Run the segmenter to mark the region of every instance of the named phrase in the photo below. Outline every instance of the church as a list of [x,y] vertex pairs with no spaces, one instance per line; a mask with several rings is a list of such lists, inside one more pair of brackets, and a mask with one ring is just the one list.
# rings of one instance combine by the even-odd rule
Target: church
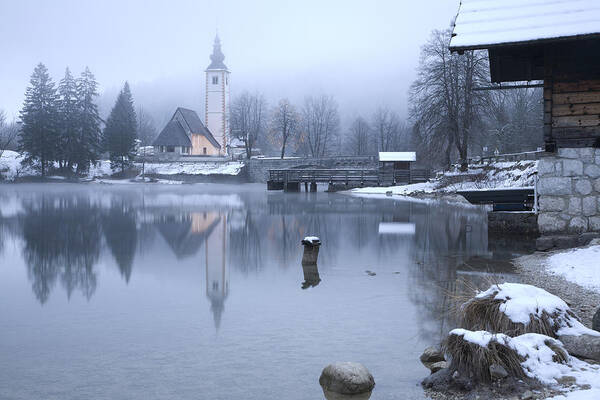
[[229,79],[230,73],[224,62],[225,57],[221,49],[220,39],[217,34],[214,42],[212,55],[210,57],[211,62],[205,72],[205,105],[204,124],[196,112],[187,108],[178,107],[169,121],[160,133],[153,143],[155,154],[161,156],[177,157],[190,155],[199,156],[228,156],[229,118],[229,106],[230,100]]

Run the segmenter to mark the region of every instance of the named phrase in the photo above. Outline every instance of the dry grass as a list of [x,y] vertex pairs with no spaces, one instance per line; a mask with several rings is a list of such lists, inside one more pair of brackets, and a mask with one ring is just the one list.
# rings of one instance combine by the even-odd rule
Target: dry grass
[[444,352],[451,357],[451,370],[457,370],[461,376],[468,377],[478,382],[490,382],[491,378],[489,368],[492,364],[497,364],[503,367],[511,377],[525,378],[526,376],[522,368],[521,363],[526,360],[513,349],[499,342],[494,337],[486,347],[467,341],[462,335],[450,334],[443,344]]
[[506,301],[501,299],[493,299],[498,292],[494,292],[488,296],[477,298],[472,298],[461,305],[459,314],[460,318],[460,325],[462,328],[475,331],[480,330],[496,333],[503,333],[509,336],[513,337],[528,333],[537,333],[556,338],[556,333],[564,323],[569,324],[565,317],[577,318],[571,311],[567,311],[567,316],[559,314],[558,312],[550,314],[544,311],[538,316],[530,313],[530,322],[526,324],[511,321],[509,317],[500,310],[500,306]]

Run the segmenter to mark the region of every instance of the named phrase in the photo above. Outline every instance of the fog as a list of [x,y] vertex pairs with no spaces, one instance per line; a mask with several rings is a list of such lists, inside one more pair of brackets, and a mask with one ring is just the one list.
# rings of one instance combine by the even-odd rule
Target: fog
[[160,129],[178,105],[202,111],[204,103],[204,70],[208,65],[216,31],[221,38],[226,64],[232,73],[232,96],[247,90],[263,92],[271,104],[283,96],[299,104],[306,95],[332,94],[339,104],[343,124],[358,114],[367,116],[378,106],[389,106],[405,117],[407,113],[407,92],[417,67],[420,47],[426,40],[431,30],[448,27],[458,8],[458,0],[424,0],[417,2],[390,0],[373,1],[275,0],[251,1],[210,1],[176,0],[169,1],[123,0],[84,1],[80,0],[0,0],[0,95],[0,107],[11,117],[18,117],[30,76],[36,64],[43,61],[56,81],[60,80],[67,65],[76,76],[88,65],[100,84],[101,96],[99,103],[103,116],[107,114],[124,80],[130,82],[135,102],[153,116]]

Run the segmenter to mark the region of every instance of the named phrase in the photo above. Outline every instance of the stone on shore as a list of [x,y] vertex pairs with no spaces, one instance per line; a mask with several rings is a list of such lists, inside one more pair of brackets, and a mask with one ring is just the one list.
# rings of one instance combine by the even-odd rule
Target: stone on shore
[[592,329],[598,331],[600,331],[600,308],[599,308],[594,315],[592,321]]
[[327,399],[340,399],[344,398],[353,399],[357,399],[356,395],[361,395],[360,398],[368,399],[375,385],[375,382],[373,377],[366,367],[359,363],[351,362],[336,362],[325,367],[320,377],[319,382]]
[[500,380],[505,378],[509,375],[505,368],[498,364],[491,364],[489,368],[490,375],[493,380]]
[[431,373],[434,373],[440,370],[445,369],[449,367],[449,364],[445,361],[440,361],[438,362],[433,363],[428,367],[431,371]]
[[600,336],[585,335],[561,335],[558,339],[563,343],[564,347],[570,355],[579,357],[580,358],[591,359],[596,361],[600,361]]
[[439,347],[435,346],[430,346],[425,349],[420,357],[420,361],[427,367],[431,364],[436,362],[445,361],[444,355]]

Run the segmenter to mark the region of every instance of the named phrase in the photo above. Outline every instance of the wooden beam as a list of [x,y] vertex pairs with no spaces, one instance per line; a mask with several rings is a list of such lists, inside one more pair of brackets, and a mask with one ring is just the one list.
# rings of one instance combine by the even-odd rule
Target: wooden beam
[[581,92],[565,93],[553,94],[552,99],[553,103],[558,105],[571,104],[580,104],[589,103],[600,102],[600,91],[593,91],[589,92]]
[[591,115],[595,114],[600,116],[600,102],[596,103],[574,104],[566,104],[554,105],[552,112],[552,116],[568,116]]
[[553,115],[552,120],[552,128],[561,127],[585,127],[600,126],[600,115],[592,115],[570,116],[565,116],[557,117]]

